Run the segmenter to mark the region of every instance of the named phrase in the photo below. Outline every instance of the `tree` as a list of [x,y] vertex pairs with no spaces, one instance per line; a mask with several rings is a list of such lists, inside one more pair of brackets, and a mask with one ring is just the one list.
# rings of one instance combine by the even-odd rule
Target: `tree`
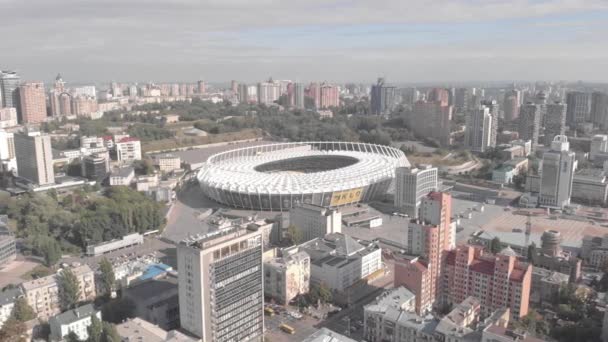
[[533,264],[537,254],[537,250],[536,246],[534,242],[533,242],[528,246],[527,255],[527,261]]
[[4,323],[0,332],[0,341],[5,342],[25,342],[26,340],[25,336],[26,330],[26,325],[22,322],[19,321],[13,317],[9,317]]
[[80,340],[78,336],[74,331],[70,331],[66,337],[65,340],[67,342],[80,342]]
[[54,239],[50,237],[46,236],[34,236],[34,248],[44,259],[46,266],[51,267],[55,265],[60,259],[62,254],[61,249],[61,245]]
[[109,301],[102,306],[102,317],[109,322],[118,324],[122,322],[127,319],[135,316],[135,305],[130,299],[126,298],[120,298]]
[[495,254],[499,253],[502,249],[502,247],[500,239],[497,237],[496,237],[492,239],[490,243],[490,251],[494,254]]
[[103,325],[101,321],[96,315],[92,315],[91,318],[91,323],[87,328],[88,335],[88,339],[87,342],[101,342],[103,337],[104,332],[103,331]]
[[103,322],[103,336],[101,342],[121,342],[121,339],[122,340],[115,327],[115,325],[108,322]]
[[324,303],[327,303],[332,301],[333,295],[330,289],[323,283],[321,283],[318,288],[319,299]]
[[16,299],[12,312],[12,316],[17,320],[21,322],[25,322],[36,318],[36,314],[32,308],[27,302],[27,300],[23,297],[19,297],[21,298]]
[[296,245],[302,242],[303,238],[303,234],[301,230],[299,229],[294,225],[290,225],[287,229],[287,240],[288,240],[290,244],[294,244]]
[[62,310],[66,310],[73,309],[79,301],[80,295],[80,287],[79,282],[76,276],[70,268],[61,271],[58,277],[59,297]]
[[100,276],[99,280],[100,280],[99,286],[102,294],[104,294],[109,297],[111,295],[115,282],[115,276],[112,265],[108,259],[104,257],[99,264]]

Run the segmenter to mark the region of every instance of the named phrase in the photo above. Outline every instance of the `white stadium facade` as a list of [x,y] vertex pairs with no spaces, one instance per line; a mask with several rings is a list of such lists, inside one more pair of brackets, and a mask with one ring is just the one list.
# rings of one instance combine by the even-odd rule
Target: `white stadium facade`
[[257,210],[285,211],[304,203],[330,207],[336,207],[361,202],[368,202],[386,194],[393,181],[396,167],[406,167],[410,165],[405,155],[401,150],[387,146],[354,142],[296,142],[294,143],[279,143],[241,148],[212,155],[198,172],[197,178],[204,193],[212,199],[229,207]]

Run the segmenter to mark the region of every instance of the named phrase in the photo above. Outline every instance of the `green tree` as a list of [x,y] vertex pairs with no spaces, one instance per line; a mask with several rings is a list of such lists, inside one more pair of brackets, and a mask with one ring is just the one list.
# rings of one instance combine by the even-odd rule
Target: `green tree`
[[115,276],[112,264],[108,259],[104,257],[99,264],[100,275],[99,280],[99,285],[101,293],[109,297],[111,294],[114,287],[115,281]]
[[47,236],[39,236],[35,237],[35,241],[34,245],[39,254],[44,258],[45,264],[46,266],[51,267],[55,265],[60,259],[62,254],[61,247],[58,241],[54,239]]
[[102,325],[103,325],[103,335],[102,342],[121,342],[121,338],[116,329],[115,325],[104,321]]
[[70,331],[66,337],[65,340],[67,342],[80,342],[80,340],[78,336],[74,331]]
[[14,306],[12,311],[12,315],[17,321],[25,322],[36,318],[36,314],[32,308],[27,302],[27,301],[24,297],[20,297],[15,301]]
[[76,276],[71,269],[63,269],[58,276],[58,282],[60,305],[63,311],[73,309],[79,301],[81,291],[80,289],[79,282]]
[[323,283],[321,283],[318,288],[319,298],[323,303],[328,303],[332,301],[333,295],[330,289]]
[[301,230],[299,229],[294,225],[290,225],[287,229],[287,240],[290,244],[294,244],[296,245],[302,242],[303,238],[303,234]]
[[494,254],[499,253],[502,249],[502,245],[500,239],[497,237],[496,237],[492,239],[490,243],[490,251]]
[[18,320],[13,317],[9,317],[4,323],[0,332],[0,341],[5,342],[25,342],[26,340],[25,336],[26,332],[26,325],[22,322]]
[[102,321],[97,318],[97,316],[93,315],[91,317],[91,324],[87,327],[88,337],[87,342],[101,342],[104,334]]

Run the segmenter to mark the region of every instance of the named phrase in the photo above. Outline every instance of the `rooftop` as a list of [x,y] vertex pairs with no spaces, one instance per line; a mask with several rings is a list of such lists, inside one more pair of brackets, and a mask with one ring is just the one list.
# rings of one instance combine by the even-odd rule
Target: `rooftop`
[[[60,270],[55,274],[22,283],[22,287],[26,291],[49,286],[56,285],[56,276],[62,271]],[[71,269],[75,276],[78,277],[88,273],[94,274],[93,273],[92,269],[86,264],[72,268]]]
[[178,331],[167,331],[151,323],[140,318],[137,317],[116,325],[116,330],[121,337],[123,342],[188,342],[199,341],[198,339],[192,338]]
[[62,313],[55,316],[50,319],[51,321],[55,321],[61,325],[67,325],[78,321],[85,318],[89,317],[94,314],[97,314],[92,304],[87,304],[76,308]]
[[0,292],[0,306],[3,306],[13,302],[19,297],[23,295],[23,294],[20,288],[14,288],[12,289],[8,289],[4,291]]
[[301,342],[354,342],[356,341],[326,328],[322,328],[317,331],[308,337]]
[[394,289],[386,291],[381,295],[376,298],[375,302],[367,305],[364,308],[365,311],[383,312],[387,312],[389,308],[401,310],[405,310],[407,305],[412,303],[415,298],[415,295],[405,287],[399,287]]
[[134,173],[134,168],[129,166],[125,167],[124,167],[112,170],[111,176],[114,177],[123,177],[121,178],[128,177],[130,174]]

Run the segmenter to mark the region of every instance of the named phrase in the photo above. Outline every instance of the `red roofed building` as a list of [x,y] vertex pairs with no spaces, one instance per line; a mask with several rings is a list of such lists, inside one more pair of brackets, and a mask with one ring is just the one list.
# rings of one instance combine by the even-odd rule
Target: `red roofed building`
[[528,313],[528,308],[532,274],[532,266],[527,263],[520,261],[512,250],[506,249],[496,255],[485,253],[482,247],[464,245],[446,253],[445,261],[443,269],[443,282],[441,299],[443,304],[458,304],[471,295],[481,300],[482,313],[486,316],[501,308],[509,308],[513,317],[517,319],[524,316]]
[[142,160],[141,145],[140,140],[136,138],[130,137],[124,137],[115,143],[116,147],[117,160],[123,162],[131,162],[135,160]]

